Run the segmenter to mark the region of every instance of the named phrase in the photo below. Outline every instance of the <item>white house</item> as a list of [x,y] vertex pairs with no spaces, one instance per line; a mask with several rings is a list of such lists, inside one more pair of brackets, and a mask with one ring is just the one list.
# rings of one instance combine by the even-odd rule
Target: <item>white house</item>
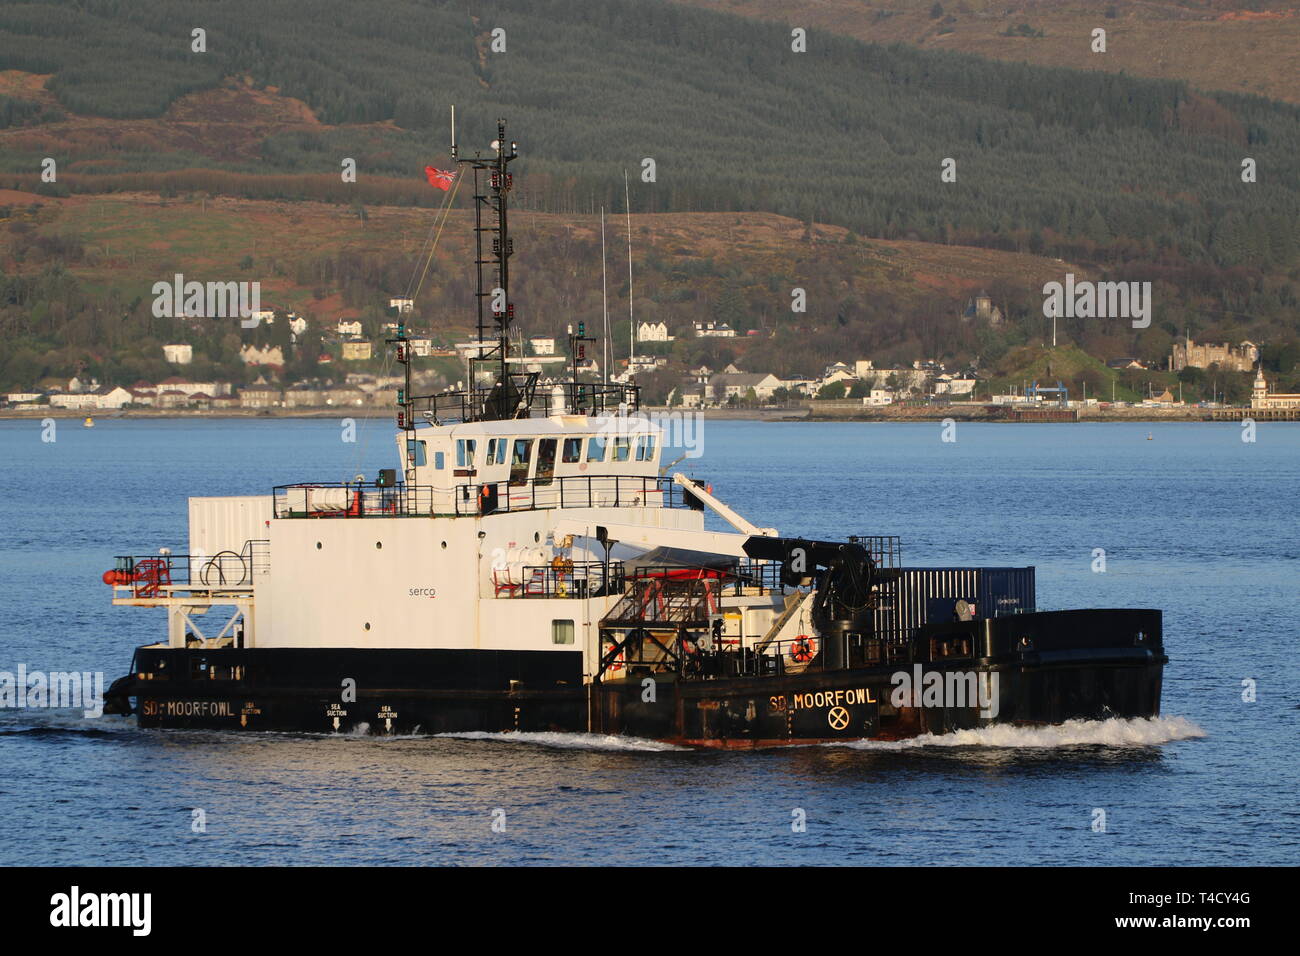
[[95,392],[97,403],[96,407],[100,409],[119,409],[131,402],[135,401],[135,397],[129,389],[119,386],[110,387],[106,386]]
[[860,378],[874,386],[886,385],[891,375],[901,388],[923,387],[929,375],[925,370],[901,368],[868,369]]
[[694,323],[694,329],[696,337],[721,337],[726,338],[735,337],[735,330],[725,323],[716,323],[712,321],[706,322],[697,322]]
[[337,334],[342,337],[361,337],[363,330],[362,323],[358,320],[351,320],[341,319],[337,325]]
[[942,377],[936,380],[934,388],[935,394],[947,394],[953,396],[970,395],[975,387],[976,381],[972,379],[954,377],[950,378]]
[[862,403],[867,406],[882,406],[891,404],[894,398],[893,393],[887,389],[873,388],[869,391],[869,395],[862,398]]
[[220,396],[229,395],[231,391],[230,383],[202,382],[193,382],[177,376],[173,376],[159,382],[157,392],[160,398],[166,392],[175,392],[187,397],[202,393],[211,396]]
[[389,299],[389,308],[395,309],[400,314],[405,314],[413,311],[413,299],[404,297],[394,297]]
[[705,388],[699,384],[686,383],[677,387],[670,393],[669,404],[679,403],[681,407],[689,409],[702,407]]
[[837,363],[829,367],[818,383],[818,389],[837,382],[853,382],[859,379],[845,364]]
[[278,346],[267,346],[261,349],[251,344],[245,344],[240,351],[240,360],[247,365],[265,365],[284,366],[284,359],[282,349]]
[[165,344],[162,346],[164,353],[165,360],[169,363],[178,365],[191,364],[193,357],[193,345],[181,343],[182,344]]
[[529,339],[529,344],[533,355],[538,356],[549,356],[555,354],[555,339],[552,337],[534,337]]
[[49,402],[51,407],[85,410],[98,408],[98,397],[93,393],[73,393],[51,394]]
[[660,356],[638,355],[629,359],[629,371],[634,374],[647,371],[652,371],[657,367],[664,367],[667,363],[667,358]]
[[740,399],[746,398],[750,390],[754,391],[756,398],[761,401],[770,399],[774,391],[782,385],[781,381],[771,374],[757,373],[719,373],[710,379],[708,397],[715,402],[722,403],[733,397]]
[[667,326],[664,322],[653,323],[647,321],[639,324],[636,338],[641,342],[666,342],[673,341],[675,337],[669,334]]
[[134,400],[131,390],[118,386],[105,386],[92,392],[56,394],[50,397],[50,406],[81,410],[119,409]]

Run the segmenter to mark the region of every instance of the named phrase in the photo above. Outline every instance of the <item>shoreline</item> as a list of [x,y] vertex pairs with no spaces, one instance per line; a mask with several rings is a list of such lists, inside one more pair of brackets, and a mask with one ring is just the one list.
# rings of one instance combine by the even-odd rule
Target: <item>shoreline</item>
[[[805,406],[783,409],[688,409],[653,406],[642,409],[649,414],[679,413],[703,415],[705,420],[734,421],[897,423],[957,421],[1023,425],[1047,423],[1018,421],[990,414],[983,406],[965,406],[942,408],[866,408],[859,406],[812,408]],[[374,419],[395,414],[386,407],[367,406],[347,409],[326,407],[283,409],[159,410],[149,409],[94,411],[61,409],[0,409],[0,420],[37,421],[49,418],[61,421],[92,419],[98,421],[133,420],[242,420],[342,418]],[[1250,417],[1251,409],[1223,409],[1183,408],[1147,409],[1132,408],[1101,411],[1080,407],[1078,422],[1055,422],[1050,424],[1071,424],[1087,422],[1224,422],[1213,417],[1213,412],[1235,411],[1241,416]]]

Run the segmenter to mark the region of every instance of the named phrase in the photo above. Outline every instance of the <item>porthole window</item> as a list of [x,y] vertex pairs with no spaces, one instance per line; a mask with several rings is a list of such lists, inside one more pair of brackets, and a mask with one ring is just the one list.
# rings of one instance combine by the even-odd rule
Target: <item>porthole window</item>
[[364,624],[364,628],[367,632],[371,629],[371,625],[369,621]]
[[382,549],[382,543],[381,541],[377,541],[375,545],[376,549]]
[[316,549],[318,550],[322,549],[322,544],[320,541],[316,542]]
[[447,542],[442,540],[441,545],[441,547],[444,551],[447,547]]

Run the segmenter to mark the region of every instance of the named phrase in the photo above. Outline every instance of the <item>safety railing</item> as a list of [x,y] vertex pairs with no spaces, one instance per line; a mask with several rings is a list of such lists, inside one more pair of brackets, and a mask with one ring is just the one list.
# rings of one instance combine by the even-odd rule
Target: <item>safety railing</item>
[[[511,387],[505,390],[489,387],[449,391],[432,395],[414,396],[401,404],[407,406],[414,421],[428,420],[438,424],[460,421],[498,420],[571,414],[601,415],[634,412],[639,409],[639,386],[600,382],[582,383],[567,382],[539,384],[536,373],[514,373],[511,377]],[[406,427],[413,423],[405,421],[405,409],[399,414],[398,427]]]
[[641,476],[580,475],[458,485],[453,496],[456,515],[473,515],[548,509],[608,507],[687,508],[682,488],[666,477]]
[[893,535],[851,535],[847,537],[850,543],[859,544],[867,550],[873,562],[877,568],[900,568],[902,563],[901,550],[901,537]]
[[246,542],[241,552],[226,550],[213,555],[195,554],[178,555],[169,553],[117,556],[113,570],[104,573],[103,580],[115,588],[130,588],[133,597],[142,598],[158,597],[166,589],[175,587],[229,589],[252,587],[255,576],[268,572],[270,559],[269,540],[257,539]]
[[581,599],[622,593],[625,583],[625,574],[622,562],[579,562],[564,561],[545,565],[523,567],[518,581],[494,578],[494,590],[497,597],[526,598],[560,598]]
[[[766,644],[761,649],[743,645],[739,639],[718,632],[679,628],[675,635],[660,625],[643,625],[607,618],[602,624],[601,679],[639,673],[676,673],[681,680],[705,680],[748,677],[765,677],[863,667],[907,666],[924,655],[927,648],[918,647],[909,634],[845,635],[842,654],[829,654],[820,637],[812,633]],[[830,663],[842,656],[842,663]]]
[[273,489],[275,518],[342,518],[411,516],[428,517],[434,513],[434,490],[432,486],[414,485],[398,482],[389,485],[376,482],[313,482],[278,486]]

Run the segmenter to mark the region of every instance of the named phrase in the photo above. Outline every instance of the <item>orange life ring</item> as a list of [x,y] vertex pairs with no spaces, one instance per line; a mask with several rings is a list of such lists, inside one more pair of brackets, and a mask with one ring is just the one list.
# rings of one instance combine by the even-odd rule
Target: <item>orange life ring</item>
[[806,635],[799,635],[791,646],[789,654],[793,662],[806,663],[812,660],[817,655],[816,640]]

